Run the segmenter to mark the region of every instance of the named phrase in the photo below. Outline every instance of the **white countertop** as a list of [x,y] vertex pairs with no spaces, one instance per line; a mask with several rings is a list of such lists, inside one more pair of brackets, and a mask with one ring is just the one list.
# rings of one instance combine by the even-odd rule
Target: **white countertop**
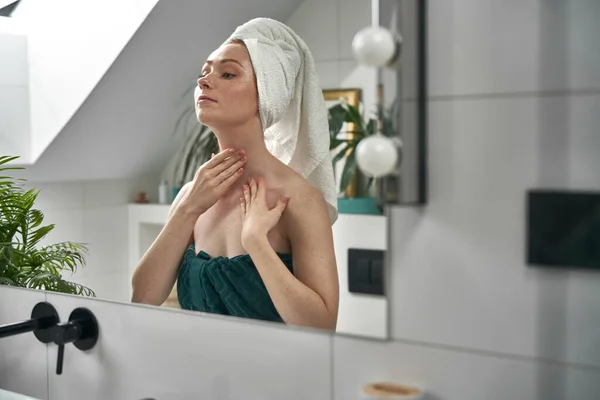
[[35,398],[16,393],[7,391],[0,389],[0,400],[41,400]]

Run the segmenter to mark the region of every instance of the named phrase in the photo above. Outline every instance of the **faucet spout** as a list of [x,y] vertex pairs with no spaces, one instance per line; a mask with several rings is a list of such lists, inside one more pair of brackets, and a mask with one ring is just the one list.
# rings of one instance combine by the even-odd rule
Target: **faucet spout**
[[0,338],[12,336],[24,333],[33,331],[39,328],[39,327],[42,322],[41,320],[35,320],[31,319],[23,322],[1,325],[0,328]]
[[52,341],[51,333],[51,329],[59,323],[59,317],[54,307],[50,304],[46,302],[39,302],[32,310],[31,318],[28,320],[20,322],[0,325],[0,338],[8,337],[29,332],[34,332],[35,336],[43,343],[48,343]]

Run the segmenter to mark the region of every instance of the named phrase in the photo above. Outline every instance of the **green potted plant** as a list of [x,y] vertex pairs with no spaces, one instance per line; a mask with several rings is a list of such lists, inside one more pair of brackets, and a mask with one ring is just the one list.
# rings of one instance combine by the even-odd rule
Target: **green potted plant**
[[43,225],[44,214],[33,206],[40,191],[34,189],[24,190],[18,183],[19,179],[9,176],[8,171],[24,168],[7,166],[11,162],[19,157],[0,156],[0,284],[58,292],[95,297],[94,291],[88,287],[63,279],[62,272],[76,272],[78,265],[85,266],[86,245],[81,243],[63,242],[40,247],[39,243],[54,229],[54,224]]
[[[377,118],[367,118],[360,112],[358,108],[342,101],[328,109],[330,141],[330,148],[334,153],[332,160],[334,167],[338,162],[345,161],[339,181],[339,190],[343,193],[355,178],[359,182],[358,195],[356,199],[340,199],[339,206],[343,209],[343,202],[360,201],[360,199],[372,199],[369,193],[374,178],[365,178],[357,167],[355,156],[356,148],[362,139],[377,133],[378,123]],[[381,116],[380,132],[386,137],[397,137],[399,131],[397,125],[399,108],[395,100],[389,108],[378,107],[377,114]],[[342,129],[349,125],[352,129]]]

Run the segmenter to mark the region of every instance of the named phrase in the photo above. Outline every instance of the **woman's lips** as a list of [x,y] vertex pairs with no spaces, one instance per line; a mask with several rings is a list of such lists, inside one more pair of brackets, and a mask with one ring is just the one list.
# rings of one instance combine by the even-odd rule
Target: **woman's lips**
[[198,104],[209,103],[215,103],[217,102],[213,99],[205,96],[200,96],[198,100]]

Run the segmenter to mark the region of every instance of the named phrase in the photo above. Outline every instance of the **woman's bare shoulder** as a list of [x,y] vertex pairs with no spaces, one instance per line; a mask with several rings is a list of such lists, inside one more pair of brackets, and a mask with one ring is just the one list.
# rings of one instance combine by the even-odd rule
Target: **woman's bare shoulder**
[[287,196],[291,196],[295,195],[312,197],[313,196],[318,196],[321,192],[313,186],[308,180],[298,173],[291,168],[287,167],[283,174],[281,176],[282,188],[284,192],[283,194]]
[[288,182],[285,195],[290,198],[282,215],[282,224],[294,253],[309,253],[316,250],[319,254],[333,254],[332,230],[330,221],[328,205],[322,192],[299,174]]
[[328,215],[326,202],[322,192],[315,187],[304,177],[292,170],[287,177],[284,190],[284,195],[290,198],[286,208],[291,217],[310,214],[315,214],[320,215],[324,209],[326,215]]

